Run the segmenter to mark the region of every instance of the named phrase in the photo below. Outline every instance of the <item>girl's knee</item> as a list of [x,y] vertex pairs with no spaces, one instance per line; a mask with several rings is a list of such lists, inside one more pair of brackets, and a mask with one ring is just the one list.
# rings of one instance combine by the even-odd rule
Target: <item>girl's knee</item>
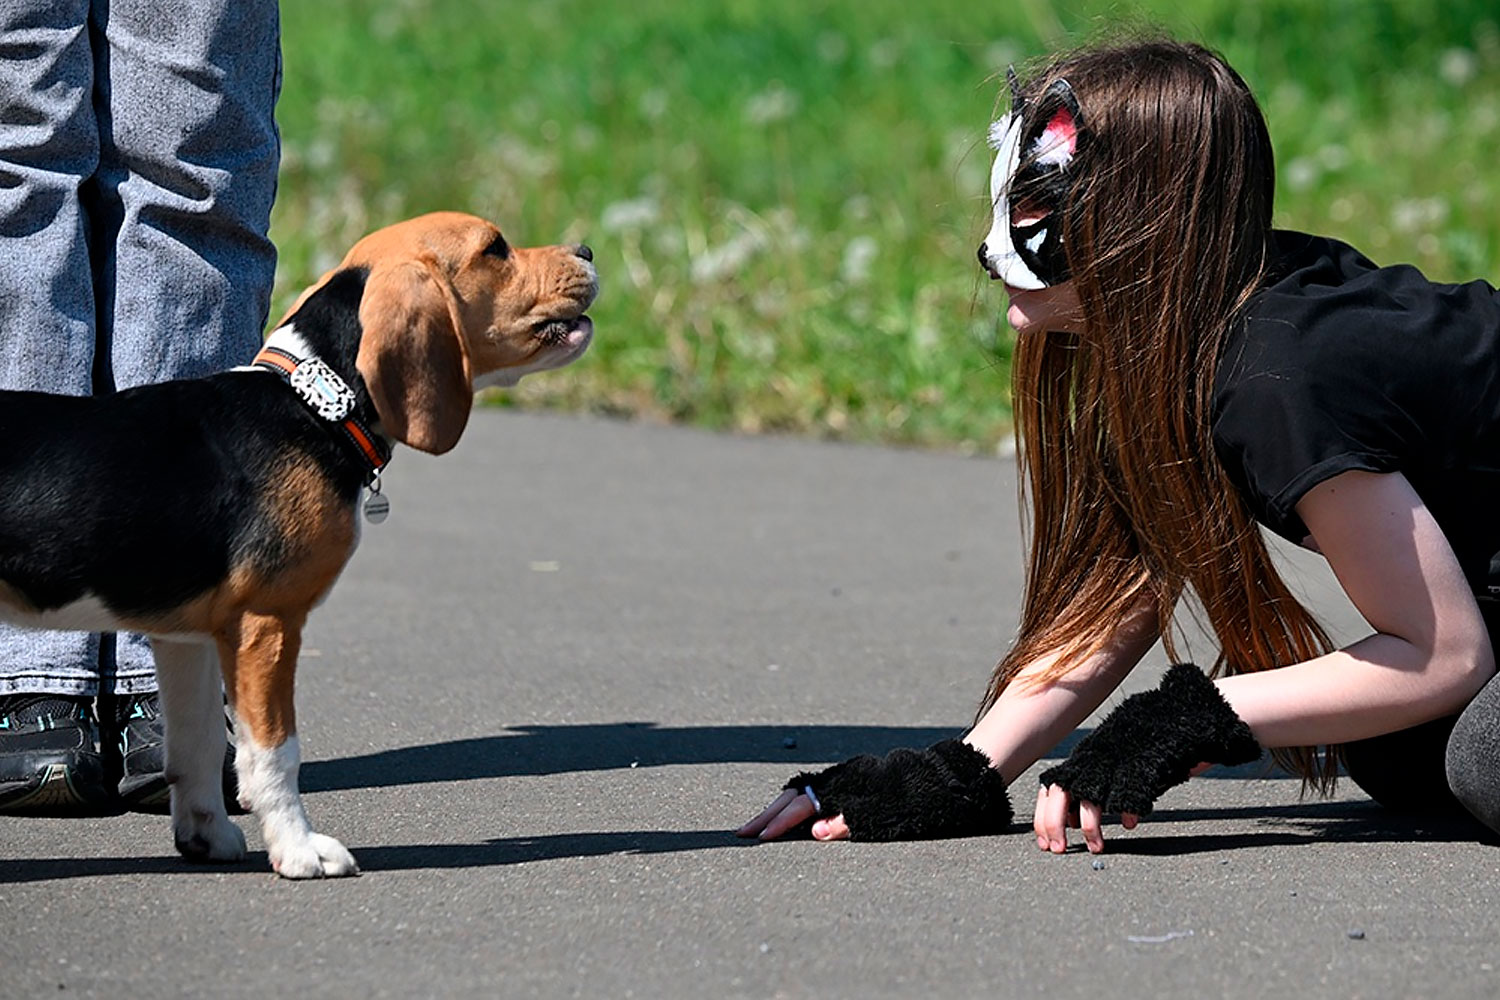
[[1469,813],[1492,830],[1500,833],[1500,702],[1495,705],[1496,711],[1473,711],[1485,707],[1475,703],[1461,716],[1449,740],[1445,755],[1445,766],[1447,782],[1453,794]]

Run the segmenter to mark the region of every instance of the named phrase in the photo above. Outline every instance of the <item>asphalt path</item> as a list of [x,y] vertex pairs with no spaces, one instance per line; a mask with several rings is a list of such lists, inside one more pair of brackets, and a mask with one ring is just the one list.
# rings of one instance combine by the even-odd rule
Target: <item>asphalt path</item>
[[[1297,782],[1258,767],[1212,772],[1168,794],[1150,821],[1110,838],[1101,868],[1087,852],[1041,855],[1028,832],[1035,772],[1017,780],[1015,831],[991,838],[889,845],[741,842],[731,834],[798,769],[961,733],[1014,626],[1022,575],[1012,462],[480,410],[457,450],[439,459],[400,451],[387,477],[391,519],[367,530],[357,555],[308,629],[298,691],[305,800],[317,828],[345,841],[364,868],[361,878],[297,884],[275,878],[249,818],[250,859],[232,868],[189,867],[175,855],[164,817],[0,818],[0,996],[107,996],[980,997],[1493,997],[1500,993],[1500,850],[1455,824],[1388,816],[1347,784],[1333,800],[1300,799]],[[1292,574],[1342,635],[1360,628],[1315,560],[1296,558]],[[1125,690],[1153,685],[1164,660],[1155,652]]]

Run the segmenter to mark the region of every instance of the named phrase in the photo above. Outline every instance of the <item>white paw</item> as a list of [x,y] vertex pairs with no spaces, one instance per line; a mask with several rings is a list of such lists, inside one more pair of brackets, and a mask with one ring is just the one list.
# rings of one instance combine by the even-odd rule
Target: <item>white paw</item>
[[246,844],[243,833],[223,812],[189,811],[183,818],[174,818],[174,837],[176,849],[188,860],[198,862],[234,862],[244,859]]
[[281,876],[290,879],[355,876],[359,874],[358,866],[350,852],[336,839],[316,833],[310,833],[303,839],[281,845],[271,851],[272,868]]

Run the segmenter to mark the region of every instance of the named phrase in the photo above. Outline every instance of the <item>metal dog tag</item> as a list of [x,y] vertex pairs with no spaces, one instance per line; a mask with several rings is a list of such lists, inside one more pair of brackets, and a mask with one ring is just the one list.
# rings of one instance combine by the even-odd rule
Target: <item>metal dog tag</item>
[[384,521],[388,517],[390,509],[390,501],[381,493],[372,493],[367,499],[364,505],[364,513],[366,520],[373,524],[378,524]]
[[363,508],[366,519],[373,524],[378,524],[382,522],[388,517],[390,509],[390,502],[381,492],[381,480],[378,471],[368,488],[369,493]]

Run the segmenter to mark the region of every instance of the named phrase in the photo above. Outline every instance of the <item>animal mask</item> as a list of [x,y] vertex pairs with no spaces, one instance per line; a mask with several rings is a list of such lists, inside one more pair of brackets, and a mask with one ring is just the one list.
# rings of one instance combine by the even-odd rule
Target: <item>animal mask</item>
[[991,195],[994,212],[993,227],[982,248],[986,267],[997,277],[1016,289],[1035,290],[1065,282],[1069,277],[1062,237],[1062,216],[1074,179],[1072,168],[1083,132],[1083,117],[1079,103],[1067,80],[1056,80],[1032,103],[1022,96],[1013,67],[1006,72],[1012,96],[1011,112],[991,126],[988,140],[997,153],[991,175]]

